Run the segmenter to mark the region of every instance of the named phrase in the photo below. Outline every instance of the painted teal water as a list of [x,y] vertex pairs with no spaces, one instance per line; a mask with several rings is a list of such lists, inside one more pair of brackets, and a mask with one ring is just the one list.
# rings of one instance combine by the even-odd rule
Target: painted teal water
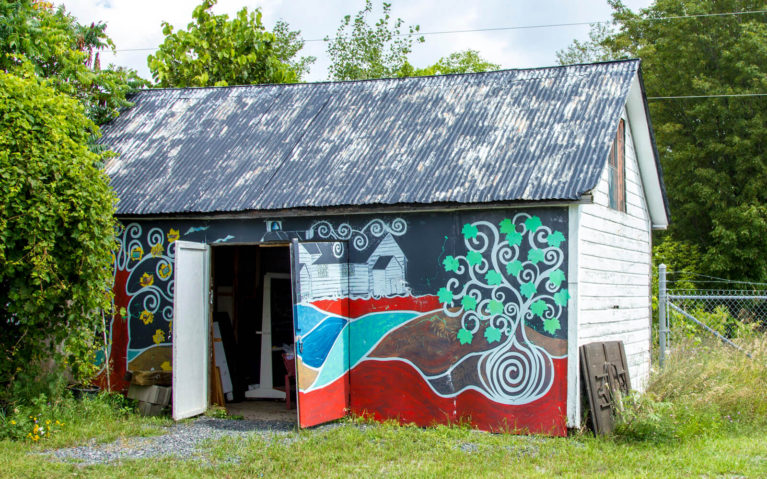
[[374,313],[358,318],[345,326],[331,348],[316,380],[311,388],[317,388],[331,383],[357,364],[378,342],[384,336],[394,328],[423,313],[394,311],[396,312],[388,312]]
[[319,310],[311,306],[307,306],[302,304],[294,305],[294,318],[300,318],[297,325],[296,333],[300,335],[305,334],[326,318],[333,315],[329,313]]

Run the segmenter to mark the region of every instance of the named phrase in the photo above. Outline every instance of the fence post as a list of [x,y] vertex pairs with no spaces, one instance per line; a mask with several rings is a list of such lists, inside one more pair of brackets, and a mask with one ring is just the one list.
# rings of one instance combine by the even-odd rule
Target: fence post
[[668,326],[667,321],[667,301],[666,278],[666,264],[660,264],[658,268],[659,276],[659,295],[658,302],[659,324],[659,364],[661,368],[664,366],[666,354]]

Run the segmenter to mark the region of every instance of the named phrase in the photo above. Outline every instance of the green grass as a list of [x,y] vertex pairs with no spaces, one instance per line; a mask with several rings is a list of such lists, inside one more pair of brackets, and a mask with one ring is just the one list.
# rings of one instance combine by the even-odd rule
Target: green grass
[[666,369],[653,375],[646,395],[636,400],[626,399],[626,412],[614,438],[595,438],[586,432],[565,438],[487,434],[464,427],[439,427],[426,429],[353,420],[342,421],[338,427],[295,432],[265,440],[257,434],[246,438],[226,438],[208,443],[197,458],[183,460],[171,457],[127,461],[109,465],[82,466],[54,461],[37,453],[51,448],[114,440],[119,437],[160,434],[171,420],[144,418],[127,412],[117,401],[101,399],[77,402],[65,402],[46,411],[67,424],[51,437],[36,442],[0,440],[0,478],[46,477],[164,477],[189,479],[199,477],[591,477],[767,477],[767,349],[763,340],[742,344],[754,355],[754,360],[718,344],[689,341],[677,344]]
[[52,444],[0,442],[0,476],[9,478],[26,477],[165,477],[173,478],[222,477],[551,477],[671,477],[687,476],[710,477],[767,477],[767,429],[738,428],[713,437],[701,436],[680,442],[649,443],[595,438],[585,435],[567,438],[550,438],[489,434],[458,427],[441,427],[427,429],[389,424],[378,425],[358,424],[348,421],[334,429],[296,432],[267,441],[257,436],[244,439],[227,438],[207,444],[202,457],[184,461],[173,458],[134,460],[112,465],[80,466],[52,461],[36,454]]

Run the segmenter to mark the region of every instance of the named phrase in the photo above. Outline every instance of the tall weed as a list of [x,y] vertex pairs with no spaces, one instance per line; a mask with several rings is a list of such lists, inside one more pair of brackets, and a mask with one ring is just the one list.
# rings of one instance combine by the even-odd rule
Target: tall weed
[[715,434],[727,428],[762,426],[767,424],[767,341],[763,337],[738,340],[739,346],[751,354],[751,358],[742,352],[714,340],[683,337],[676,343],[663,369],[652,373],[645,395],[641,396],[632,396],[623,400],[623,409],[617,416],[616,434],[620,437],[637,440],[654,440],[659,441],[690,438],[704,434]]

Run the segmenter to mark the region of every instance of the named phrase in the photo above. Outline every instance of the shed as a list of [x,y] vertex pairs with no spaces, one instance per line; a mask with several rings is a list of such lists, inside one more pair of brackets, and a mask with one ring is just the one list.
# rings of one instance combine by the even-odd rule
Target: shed
[[624,340],[633,384],[641,389],[649,373],[651,330],[651,230],[668,226],[668,206],[637,60],[457,75],[347,82],[146,90],[133,96],[134,106],[104,128],[101,143],[118,153],[105,167],[118,198],[119,250],[115,257],[115,315],[111,322],[113,382],[127,369],[173,369],[175,418],[201,413],[208,405],[209,319],[214,311],[229,317],[235,338],[226,355],[242,379],[234,384],[247,397],[281,397],[272,379],[281,375],[273,351],[284,348],[296,354],[298,421],[302,428],[338,418],[352,411],[424,425],[469,420],[478,428],[563,434],[580,423],[578,346],[596,340]]

